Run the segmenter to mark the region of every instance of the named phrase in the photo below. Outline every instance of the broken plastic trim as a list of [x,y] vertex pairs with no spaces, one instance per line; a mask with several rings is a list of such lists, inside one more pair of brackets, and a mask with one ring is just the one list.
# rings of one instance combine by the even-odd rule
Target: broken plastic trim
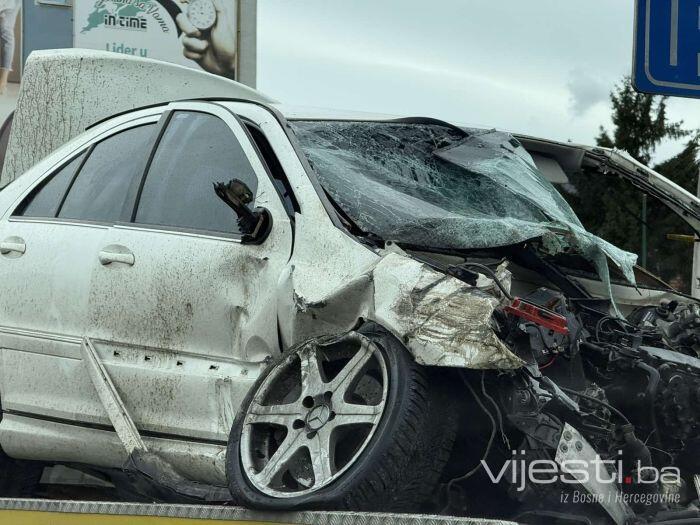
[[233,179],[226,183],[219,182],[214,184],[214,190],[218,197],[234,211],[238,219],[238,223],[239,229],[242,235],[242,243],[261,244],[267,237],[271,229],[272,218],[268,211],[264,208],[258,208],[251,210],[249,205],[253,200],[254,196],[251,190],[245,183],[238,179]]
[[156,454],[148,450],[128,410],[110,377],[106,368],[102,363],[91,339],[83,336],[81,347],[82,357],[99,397],[118,436],[129,456],[124,468],[127,473],[133,473],[147,481],[145,493],[151,493],[150,487],[155,488],[155,492],[165,499],[173,499],[176,495],[181,498],[218,502],[230,500],[230,494],[227,488],[213,486],[186,479],[168,462]]
[[[228,488],[210,485],[190,480],[184,477],[168,462],[156,454],[149,451],[133,450],[123,468],[127,472],[137,476],[145,483],[145,487],[141,487],[139,492],[154,494],[164,500],[169,501],[185,499],[196,501],[217,502],[224,502],[232,499]],[[135,484],[138,491],[140,484]]]
[[505,311],[512,315],[529,321],[560,334],[569,335],[566,317],[517,297],[513,301],[511,305],[504,307]]

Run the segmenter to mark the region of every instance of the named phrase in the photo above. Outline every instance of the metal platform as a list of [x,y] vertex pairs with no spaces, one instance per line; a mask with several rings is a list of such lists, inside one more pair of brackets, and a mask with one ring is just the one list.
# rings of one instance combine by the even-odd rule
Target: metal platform
[[285,512],[265,512],[230,506],[157,504],[28,499],[0,499],[0,524],[24,525],[37,524],[61,525],[66,524],[105,524],[126,523],[130,525],[175,523],[184,524],[200,520],[231,522],[299,524],[318,525],[516,525],[511,522],[496,520],[428,515],[313,511]]

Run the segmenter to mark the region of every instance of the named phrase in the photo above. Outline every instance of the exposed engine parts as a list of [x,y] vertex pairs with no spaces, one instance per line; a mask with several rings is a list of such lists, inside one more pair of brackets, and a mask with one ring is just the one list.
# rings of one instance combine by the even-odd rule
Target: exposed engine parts
[[655,401],[655,407],[661,428],[674,428],[673,441],[679,445],[689,440],[697,437],[700,427],[698,419],[697,408],[700,403],[700,378],[691,376],[681,373],[677,373],[667,368],[662,375],[664,386],[661,393]]
[[[627,319],[611,316],[608,302],[597,300],[570,300],[561,293],[542,288],[522,298],[514,297],[497,315],[500,336],[527,365],[522,370],[499,377],[497,391],[503,392],[500,399],[507,422],[525,436],[512,453],[526,465],[540,465],[545,458],[562,461],[573,445],[582,453],[590,445],[614,483],[584,486],[590,495],[600,489],[599,502],[607,512],[605,519],[623,523],[632,518],[654,522],[677,511],[698,514],[695,475],[700,469],[700,360],[697,356],[700,338],[700,307],[694,303],[682,305],[674,301],[635,310]],[[503,476],[512,485],[508,492],[527,509],[523,515],[538,515],[541,502],[547,500],[547,509],[556,509],[562,494],[573,491],[571,486],[558,482],[553,492],[551,484],[541,484],[524,476]],[[565,441],[567,423],[580,432],[580,442],[570,443]],[[617,499],[619,504],[606,507],[601,502]],[[590,510],[581,514],[590,517]]]
[[651,336],[661,340],[667,346],[677,351],[696,357],[700,356],[700,305],[693,303],[681,306],[675,301],[666,301],[655,307],[640,308],[631,315],[629,320]]

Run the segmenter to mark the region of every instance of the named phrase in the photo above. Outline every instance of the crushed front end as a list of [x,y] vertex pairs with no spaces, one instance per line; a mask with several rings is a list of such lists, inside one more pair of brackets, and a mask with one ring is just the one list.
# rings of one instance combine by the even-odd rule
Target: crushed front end
[[[463,439],[482,444],[479,458],[471,450],[455,460],[464,466],[479,464],[481,469],[459,477],[455,469],[446,499],[453,513],[474,513],[475,507],[489,514],[529,523],[585,522],[648,523],[700,517],[698,510],[700,459],[700,362],[697,351],[700,323],[696,301],[673,301],[634,310],[626,319],[611,314],[610,300],[570,296],[542,286],[519,298],[501,293],[502,306],[494,312],[497,334],[510,350],[525,363],[521,369],[463,373],[472,395],[471,408],[478,415],[463,426]],[[481,509],[474,495],[492,503]]]
[[459,437],[445,473],[434,512],[509,519],[524,523],[646,523],[699,518],[700,454],[697,432],[700,422],[700,309],[695,299],[682,295],[635,265],[637,257],[586,231],[571,207],[541,173],[521,144],[509,135],[491,130],[464,130],[436,121],[408,119],[388,122],[292,122],[292,126],[327,195],[351,233],[382,257],[359,278],[313,304],[303,300],[300,312],[330,324],[342,318],[344,330],[367,318],[391,330],[422,365],[442,367],[460,402]]

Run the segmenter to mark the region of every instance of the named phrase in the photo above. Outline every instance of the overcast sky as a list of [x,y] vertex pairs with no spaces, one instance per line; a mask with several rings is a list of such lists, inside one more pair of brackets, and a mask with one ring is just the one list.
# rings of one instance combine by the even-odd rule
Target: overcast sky
[[[614,84],[631,71],[634,0],[260,0],[259,9],[258,88],[287,104],[369,111],[401,115],[430,116],[455,122],[498,128],[555,139],[592,143],[600,125],[610,126],[609,91]],[[688,127],[700,129],[700,100],[671,99],[670,118],[685,120]],[[658,150],[658,161],[678,152],[679,144],[669,144]]]

